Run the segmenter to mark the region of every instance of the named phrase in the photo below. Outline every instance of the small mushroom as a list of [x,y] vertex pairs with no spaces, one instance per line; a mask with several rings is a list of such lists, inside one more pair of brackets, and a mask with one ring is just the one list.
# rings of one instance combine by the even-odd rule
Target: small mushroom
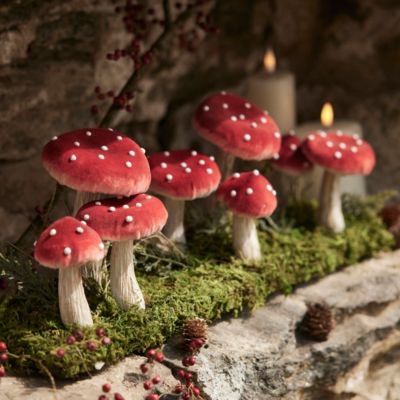
[[207,97],[196,110],[193,119],[194,128],[205,138],[220,148],[222,152],[221,157],[221,164],[222,178],[224,179],[231,174],[235,157],[247,160],[263,160],[271,158],[278,153],[281,145],[281,135],[278,127],[272,117],[248,101],[236,95],[224,91]]
[[[134,141],[118,132],[108,129],[91,128],[75,130],[55,137],[45,145],[42,154],[42,159],[44,166],[52,177],[61,184],[69,187],[77,191],[74,208],[74,214],[86,202],[100,198],[101,194],[129,196],[147,191],[149,187],[151,178],[148,162],[140,147]],[[90,266],[84,273],[88,276],[93,276],[96,280],[100,279],[99,267]]]
[[141,310],[145,308],[144,298],[136,279],[134,268],[133,241],[149,236],[160,231],[166,222],[168,214],[163,204],[158,198],[145,194],[139,194],[128,198],[112,198],[104,199],[100,202],[91,202],[83,206],[77,213],[77,218],[84,219],[88,215],[87,224],[96,230],[103,240],[107,240],[113,242],[111,253],[111,260],[110,283],[112,293],[118,304],[125,310],[136,304]]
[[165,202],[169,216],[167,223],[164,229],[164,233],[167,237],[176,242],[184,245],[186,242],[184,224],[184,215],[185,201],[209,196],[213,192],[217,189],[221,178],[219,167],[211,158],[194,150],[176,150],[157,153],[150,156],[149,160],[152,176],[151,189],[155,192],[162,195],[166,198]]
[[235,173],[221,184],[217,192],[217,197],[233,212],[233,245],[236,254],[246,260],[258,261],[261,257],[261,253],[256,226],[256,218],[271,216],[277,205],[276,192],[268,180],[256,170],[252,172]]
[[355,174],[368,175],[372,170],[375,164],[375,155],[371,146],[357,135],[353,135],[345,134],[341,131],[323,132],[322,131],[310,133],[304,143],[303,150],[306,155],[311,161],[325,169],[320,190],[319,207],[319,219],[321,224],[336,233],[341,232],[345,229],[345,222],[341,206],[340,177],[344,175],[351,175]]
[[90,309],[85,295],[79,266],[91,261],[100,261],[104,256],[104,245],[98,233],[89,227],[72,217],[64,217],[51,224],[39,237],[35,245],[34,254],[35,259],[44,266],[59,269],[59,280],[58,285],[59,305],[62,322],[66,325],[76,324],[82,326],[89,326],[93,325]]

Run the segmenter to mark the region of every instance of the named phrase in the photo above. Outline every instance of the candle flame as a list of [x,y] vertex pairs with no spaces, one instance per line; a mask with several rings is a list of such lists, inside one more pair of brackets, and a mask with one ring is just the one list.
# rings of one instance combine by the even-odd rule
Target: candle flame
[[272,48],[270,48],[265,52],[264,59],[264,65],[265,69],[268,73],[272,73],[275,72],[276,68],[276,58],[274,52]]
[[332,126],[334,121],[334,111],[331,102],[327,102],[323,105],[320,116],[321,123],[323,127],[328,128]]

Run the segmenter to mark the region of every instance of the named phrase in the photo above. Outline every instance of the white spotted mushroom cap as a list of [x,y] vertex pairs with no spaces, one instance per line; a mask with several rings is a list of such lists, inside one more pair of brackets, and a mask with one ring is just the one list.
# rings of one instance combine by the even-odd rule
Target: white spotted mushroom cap
[[303,145],[303,150],[307,157],[316,164],[335,173],[346,175],[358,174],[363,175],[367,175],[371,172],[375,165],[375,155],[371,146],[364,140],[360,139],[358,135],[352,135],[346,134],[341,131],[336,131],[326,132],[318,131],[309,134]]
[[277,206],[277,194],[268,180],[260,174],[258,170],[250,172],[235,173],[221,184],[217,192],[218,199],[224,203],[234,214],[256,218],[270,216]]
[[77,267],[92,261],[100,261],[104,256],[104,245],[98,233],[78,220],[72,217],[65,217],[56,221],[47,228],[39,237],[35,245],[34,252],[34,256],[37,261],[44,266],[55,269],[60,268]]
[[220,170],[214,159],[194,150],[175,150],[152,154],[149,158],[152,178],[151,189],[155,192],[166,196],[172,198],[184,200],[190,200],[208,196],[217,189],[221,178]]
[[218,146],[224,151],[242,159],[251,160],[262,160],[271,158],[278,153],[281,145],[281,135],[278,127],[274,120],[266,113],[250,102],[236,95],[225,92],[221,92],[207,97],[199,106],[196,110],[193,119],[193,123],[196,130],[206,139]]
[[168,216],[167,210],[161,201],[155,196],[144,194],[140,194],[125,198],[111,198],[90,202],[81,207],[76,216],[79,219],[86,219],[86,224],[96,230],[103,240],[117,241],[130,240],[138,240],[160,231],[166,223]]
[[147,191],[149,187],[151,178],[148,162],[141,148],[131,139],[118,132],[107,129],[92,128],[88,129],[80,129],[57,136],[46,144],[42,153],[42,160],[45,167],[51,176],[61,184],[69,187],[78,191],[126,196]]

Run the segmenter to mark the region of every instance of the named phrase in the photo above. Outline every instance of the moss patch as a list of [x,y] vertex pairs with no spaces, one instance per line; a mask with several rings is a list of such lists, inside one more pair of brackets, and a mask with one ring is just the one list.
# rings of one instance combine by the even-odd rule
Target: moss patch
[[[86,288],[86,292],[94,314],[95,328],[84,330],[84,339],[71,346],[66,345],[66,339],[72,330],[62,327],[58,312],[56,279],[52,276],[45,276],[31,271],[32,260],[13,251],[0,256],[0,271],[14,277],[20,288],[15,293],[0,300],[0,339],[7,342],[11,352],[20,358],[10,357],[7,368],[23,374],[34,374],[43,369],[40,364],[48,368],[55,376],[70,378],[95,370],[95,363],[101,361],[110,364],[133,352],[142,353],[149,347],[160,345],[178,329],[184,320],[197,316],[213,321],[226,314],[236,315],[244,309],[252,309],[265,303],[267,296],[278,291],[289,293],[296,284],[303,283],[330,273],[341,267],[372,256],[379,251],[391,249],[393,239],[376,214],[387,196],[375,196],[363,201],[353,198],[344,199],[344,207],[348,227],[344,233],[336,235],[325,231],[315,225],[315,204],[290,205],[275,218],[280,229],[272,228],[268,221],[261,221],[259,234],[264,256],[262,262],[248,265],[233,257],[229,227],[225,226],[215,231],[196,230],[196,234],[189,234],[189,247],[187,255],[176,257],[163,253],[153,245],[141,245],[136,247],[138,279],[147,301],[147,310],[143,312],[133,309],[127,312],[121,311],[107,292],[93,285]],[[95,332],[97,326],[104,327],[112,342],[109,346],[102,345]],[[94,340],[98,345],[96,351],[89,351],[86,346],[88,340]],[[60,359],[54,354],[59,347],[65,348],[66,356]]]

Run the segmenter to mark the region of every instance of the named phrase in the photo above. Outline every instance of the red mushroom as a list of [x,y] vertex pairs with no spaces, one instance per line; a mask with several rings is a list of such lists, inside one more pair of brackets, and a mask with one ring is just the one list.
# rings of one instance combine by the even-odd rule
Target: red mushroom
[[[143,150],[134,141],[118,132],[108,129],[89,128],[91,129],[80,129],[57,136],[45,145],[42,155],[43,164],[51,176],[61,184],[69,187],[78,191],[75,201],[74,214],[86,202],[98,198],[99,194],[120,195],[126,196],[147,191],[150,184],[151,176],[149,166]],[[96,280],[100,279],[99,266],[85,269],[86,275],[92,275]]]
[[221,168],[223,179],[231,173],[235,157],[247,160],[262,160],[277,157],[281,143],[281,135],[278,127],[273,119],[266,113],[250,102],[236,95],[224,92],[220,92],[212,95],[205,99],[200,105],[195,112],[193,120],[194,127],[204,138],[210,141],[220,148],[222,152],[221,163]]
[[298,137],[294,131],[290,131],[290,133],[282,136],[282,142],[279,154],[279,158],[271,161],[274,168],[286,175],[288,175],[288,179],[290,179],[291,188],[294,193],[294,197],[298,198],[299,185],[298,176],[309,171],[313,168],[313,164],[304,154],[302,146],[302,140]]
[[83,326],[89,326],[93,324],[89,306],[85,296],[79,267],[84,264],[90,261],[100,261],[104,256],[104,245],[98,233],[89,227],[72,217],[65,217],[58,220],[48,227],[40,236],[35,245],[34,256],[36,260],[46,267],[59,269],[59,279],[58,288],[60,313],[63,323],[67,325],[76,324]]
[[168,214],[163,204],[158,198],[145,194],[139,194],[128,198],[110,198],[88,203],[78,211],[77,218],[84,220],[99,233],[102,239],[112,241],[110,281],[112,293],[118,303],[122,308],[127,309],[136,304],[141,309],[145,308],[144,298],[136,279],[134,270],[133,241],[149,236],[161,230],[167,221]]
[[169,215],[168,220],[164,230],[165,235],[178,243],[185,244],[184,213],[185,201],[205,197],[209,195],[217,189],[221,178],[219,167],[212,158],[193,150],[176,150],[152,154],[149,158],[152,177],[151,189],[155,192],[167,197],[165,202]]
[[319,209],[319,215],[320,223],[334,232],[342,232],[345,228],[345,222],[341,207],[340,176],[356,174],[367,175],[371,172],[375,164],[375,155],[373,150],[369,144],[361,139],[356,135],[352,135],[344,134],[342,131],[330,132],[319,131],[309,134],[304,143],[304,151],[306,155],[311,161],[325,169],[320,190]]
[[276,208],[277,204],[276,192],[268,180],[260,174],[257,169],[252,172],[235,173],[221,184],[217,192],[217,196],[233,213],[233,244],[236,254],[244,259],[258,261],[261,257],[261,252],[256,227],[256,219],[262,217],[270,216]]

